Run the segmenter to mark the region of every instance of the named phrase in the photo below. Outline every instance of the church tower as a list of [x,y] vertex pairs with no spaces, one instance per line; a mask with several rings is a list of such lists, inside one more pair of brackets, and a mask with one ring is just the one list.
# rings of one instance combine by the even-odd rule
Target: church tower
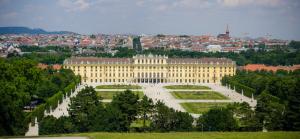
[[227,23],[226,32],[227,37],[229,37],[229,28]]

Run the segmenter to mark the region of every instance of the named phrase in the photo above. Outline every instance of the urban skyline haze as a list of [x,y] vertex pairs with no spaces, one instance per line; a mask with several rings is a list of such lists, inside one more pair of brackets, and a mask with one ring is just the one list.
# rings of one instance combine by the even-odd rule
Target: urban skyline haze
[[140,34],[175,34],[198,35],[215,35],[225,32],[226,25],[229,24],[230,34],[235,37],[243,37],[247,36],[254,37],[262,37],[269,36],[272,38],[295,40],[300,40],[300,14],[299,16],[300,1],[296,0],[28,0],[24,1],[16,0],[0,0],[0,26],[24,26],[34,28],[42,28],[49,31],[62,30],[71,31],[83,34],[94,34],[98,33],[111,34],[125,33]]

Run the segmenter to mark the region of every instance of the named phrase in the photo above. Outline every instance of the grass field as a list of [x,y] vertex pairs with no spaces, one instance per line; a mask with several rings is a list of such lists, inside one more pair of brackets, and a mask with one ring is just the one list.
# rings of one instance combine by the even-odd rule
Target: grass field
[[100,85],[95,87],[97,88],[95,89],[142,89],[142,87],[137,85]]
[[[114,95],[115,95],[122,92],[123,91],[97,91],[97,96],[100,96],[104,99],[112,99]],[[138,94],[139,98],[142,98],[144,94],[143,93],[142,91],[133,91],[134,94]]]
[[224,107],[228,104],[230,103],[209,103],[197,102],[193,103],[195,102],[191,103],[180,103],[183,108],[188,112],[191,113],[200,114],[208,111],[210,108],[218,106],[219,107]]
[[227,97],[217,92],[213,91],[174,91],[170,93],[176,98],[179,99],[195,99],[212,100],[224,100],[228,99]]
[[259,132],[202,132],[181,132],[159,133],[109,133],[99,132],[97,133],[88,133],[72,134],[62,135],[65,136],[85,136],[90,138],[91,139],[300,139],[300,132],[265,132],[267,133]]
[[193,90],[206,89],[210,89],[210,88],[206,86],[194,85],[171,85],[169,86],[164,86],[164,88],[169,89],[182,89]]

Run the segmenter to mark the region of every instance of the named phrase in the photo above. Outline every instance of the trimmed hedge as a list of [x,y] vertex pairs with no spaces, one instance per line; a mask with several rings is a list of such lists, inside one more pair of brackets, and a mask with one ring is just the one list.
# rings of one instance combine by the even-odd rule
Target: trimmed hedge
[[29,114],[28,115],[25,119],[26,123],[32,122],[30,123],[34,124],[34,118],[37,117],[38,121],[42,119],[44,117],[44,113],[45,111],[50,112],[50,110],[57,108],[58,104],[62,103],[64,97],[69,96],[71,95],[71,91],[72,92],[76,89],[76,85],[79,84],[80,84],[81,80],[80,76],[76,76],[75,80],[68,85],[68,86],[63,89],[65,90],[60,91],[49,98],[47,99],[45,103],[38,106]]
[[254,95],[256,91],[255,89],[251,88],[240,83],[235,81],[231,81],[229,77],[225,76],[227,77],[223,77],[221,81],[222,85],[224,86],[229,85],[231,89],[234,89],[235,87],[236,92],[241,93],[242,93],[242,89],[243,90],[243,94],[246,96],[251,98],[253,93],[253,95]]

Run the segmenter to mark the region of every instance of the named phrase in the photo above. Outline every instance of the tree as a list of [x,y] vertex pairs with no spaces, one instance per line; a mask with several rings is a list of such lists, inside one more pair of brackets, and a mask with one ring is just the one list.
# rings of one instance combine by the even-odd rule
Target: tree
[[91,131],[99,131],[104,129],[95,129],[96,125],[98,124],[103,125],[102,120],[97,119],[98,115],[102,115],[104,111],[103,105],[102,104],[98,97],[97,98],[96,92],[93,87],[85,87],[85,88],[81,90],[75,98],[71,98],[71,102],[69,110],[68,110],[73,122],[77,128],[78,132]]
[[41,70],[37,69],[35,61],[27,60],[23,60],[17,59],[7,60],[0,58],[0,98],[1,96],[0,103],[0,135],[20,135],[24,134],[27,124],[24,120],[25,118],[25,114],[23,110],[23,107],[30,102],[31,97],[34,93],[33,92],[37,89],[37,84],[40,80],[41,76]]
[[133,38],[133,49],[137,51],[137,52],[141,52],[142,50],[141,42],[140,41],[140,37],[137,37]]
[[157,131],[163,132],[170,131],[188,131],[192,130],[192,124],[194,120],[192,116],[188,113],[184,112],[176,111],[173,109],[168,107],[163,103],[159,101],[158,101],[155,106],[155,108],[154,113],[152,117],[152,121],[151,126],[152,130]]
[[51,116],[46,116],[48,117],[44,117],[39,123],[39,134],[43,135],[63,133],[69,133],[77,131],[72,121],[69,117],[64,117],[64,116],[57,119],[55,117]]
[[143,125],[144,129],[146,125],[146,120],[148,119],[148,115],[153,111],[154,105],[152,99],[151,99],[144,95],[142,99],[139,104],[139,112],[143,121]]
[[298,77],[296,83],[295,87],[295,91],[291,92],[290,93],[288,96],[288,109],[286,115],[286,127],[285,125],[286,130],[294,130],[299,131],[300,129],[300,80]]
[[[111,106],[116,108],[121,111],[121,113],[125,116],[128,121],[128,123],[130,123],[136,119],[136,117],[138,113],[138,107],[139,109],[138,102],[139,98],[137,94],[134,94],[131,90],[127,90],[123,92],[118,94],[119,95],[114,96],[111,103]],[[129,127],[130,124],[127,126]]]
[[244,102],[242,103],[236,103],[228,104],[226,107],[233,115],[237,122],[238,127],[240,131],[257,131],[261,129],[261,127],[259,127],[258,120],[255,116],[255,113],[251,108],[248,103]]
[[208,131],[232,131],[236,130],[238,126],[237,123],[236,119],[234,118],[233,113],[229,110],[225,108],[222,108],[216,107],[209,110],[209,111],[198,118],[197,123],[197,129],[201,131],[201,130]]
[[111,105],[112,104],[108,104],[105,110],[104,117],[104,122],[105,124],[104,131],[110,131],[108,132],[117,131],[129,131],[129,127],[131,123],[130,122],[126,116],[120,109],[116,107]]
[[282,130],[283,128],[283,119],[285,112],[285,108],[284,104],[280,103],[280,99],[277,97],[271,95],[266,91],[265,91],[261,94],[260,94],[257,100],[256,113],[256,117],[258,118],[260,126],[265,128],[269,130]]

